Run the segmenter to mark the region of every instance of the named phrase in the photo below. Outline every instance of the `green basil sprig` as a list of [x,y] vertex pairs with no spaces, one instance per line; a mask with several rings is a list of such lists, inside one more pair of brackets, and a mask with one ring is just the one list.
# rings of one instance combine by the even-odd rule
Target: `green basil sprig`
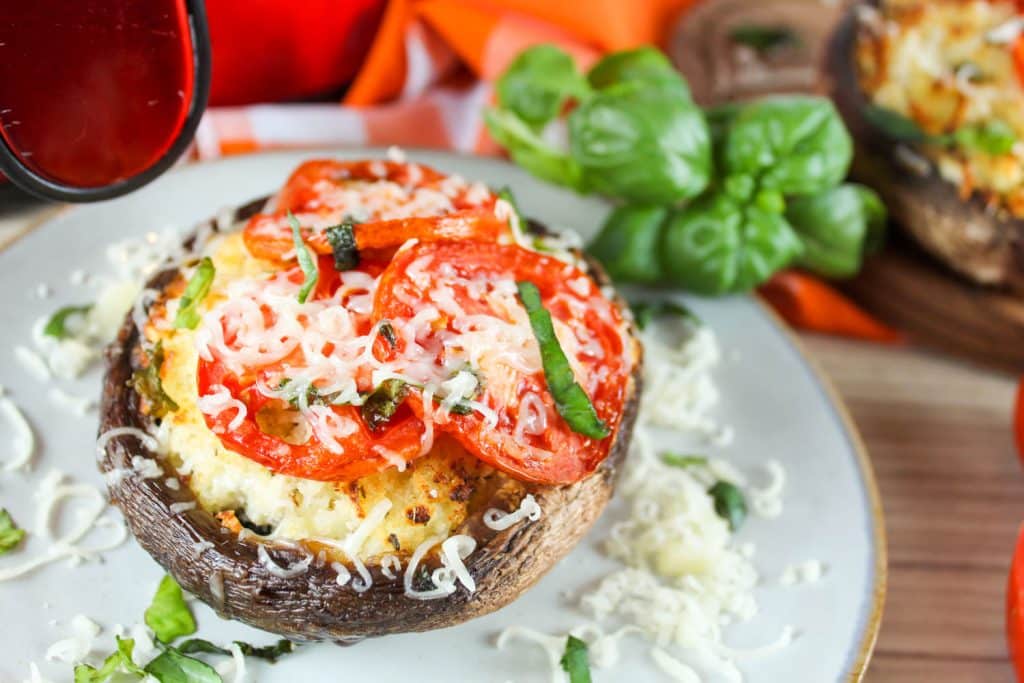
[[[698,195],[708,185],[711,162],[710,134],[698,107],[691,101],[687,85],[662,54],[650,47],[610,55],[596,64],[585,77],[577,72],[570,56],[552,45],[530,47],[517,58],[497,83],[499,106],[486,111],[485,120],[491,135],[508,150],[514,161],[538,177],[581,191],[593,191],[634,201],[664,203]],[[565,118],[570,136],[566,151],[546,142],[540,130],[560,114],[568,100],[577,104]]]
[[18,527],[6,509],[0,508],[0,555],[5,554],[19,545],[26,534],[24,530]]
[[194,329],[200,321],[200,317],[196,309],[209,292],[215,277],[215,267],[210,257],[204,257],[199,263],[194,273],[187,284],[179,302],[179,306],[174,323],[174,328],[181,328]]
[[571,635],[567,639],[564,653],[560,660],[561,667],[569,676],[570,683],[591,683],[591,678],[588,653],[588,648],[585,642]]
[[547,385],[559,413],[573,431],[595,439],[603,439],[610,433],[606,425],[598,416],[584,389],[577,383],[569,362],[556,336],[550,314],[543,306],[539,290],[532,282],[520,281],[517,285],[520,300],[526,310],[532,330],[540,348],[541,359]]
[[48,320],[43,328],[43,334],[52,337],[59,339],[65,339],[71,337],[72,333],[66,327],[69,318],[78,315],[85,316],[92,308],[91,304],[84,305],[72,305],[63,307],[54,312]]
[[319,281],[319,273],[317,261],[302,238],[300,225],[294,215],[289,210],[287,217],[291,228],[297,259],[305,278],[298,294],[298,303],[305,303]]
[[709,460],[707,456],[667,452],[662,454],[661,458],[664,463],[670,466],[681,468],[704,466],[708,464]]

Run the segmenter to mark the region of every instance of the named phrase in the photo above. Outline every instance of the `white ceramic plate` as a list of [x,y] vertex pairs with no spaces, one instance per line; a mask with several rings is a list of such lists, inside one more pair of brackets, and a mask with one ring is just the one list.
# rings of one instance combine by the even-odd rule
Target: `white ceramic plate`
[[[879,625],[884,590],[885,550],[881,513],[870,468],[858,438],[836,398],[773,317],[750,297],[690,301],[700,317],[716,331],[725,357],[715,376],[723,398],[715,416],[736,429],[732,445],[711,451],[754,473],[765,459],[777,458],[788,471],[785,512],[776,520],[750,519],[739,538],[755,542],[762,585],[757,591],[761,612],[753,621],[727,629],[727,642],[742,647],[772,642],[786,624],[795,626],[800,635],[791,646],[773,655],[740,664],[751,682],[819,683],[860,678]],[[55,467],[83,481],[101,485],[93,456],[96,417],[76,418],[55,409],[41,386],[12,358],[13,347],[28,343],[32,322],[61,305],[86,301],[91,294],[68,280],[75,269],[101,273],[107,243],[167,226],[186,226],[276,189],[299,161],[317,152],[292,152],[242,157],[182,168],[124,199],[68,210],[0,253],[3,300],[0,331],[0,379],[34,425],[40,441],[31,474],[0,474],[0,504],[31,528],[33,488],[44,473]],[[495,635],[508,625],[525,625],[548,632],[564,632],[585,619],[570,597],[619,566],[599,553],[598,546],[619,511],[614,503],[588,538],[533,589],[496,614],[445,630],[377,639],[344,649],[327,643],[307,647],[276,666],[251,665],[260,681],[337,681],[357,672],[376,681],[488,681],[548,681],[543,651],[525,645],[501,652],[492,647]],[[55,681],[70,680],[69,666],[42,662],[46,647],[63,635],[68,618],[84,613],[107,627],[138,622],[163,571],[131,540],[99,561],[71,569],[66,560],[0,586],[3,624],[0,642],[0,682],[21,681],[33,660]],[[420,151],[410,158],[496,186],[511,186],[525,214],[591,237],[607,211],[607,204],[544,185],[513,166],[494,160]],[[594,672],[596,680],[664,681],[651,663],[641,639],[623,642],[623,659],[615,670]],[[199,604],[200,634],[210,639],[267,642],[271,636],[220,618]],[[777,580],[785,565],[813,558],[826,563],[826,577],[815,584],[783,588]],[[96,372],[64,387],[80,394],[97,395],[100,377]],[[39,283],[49,284],[55,296],[42,302],[33,293]],[[381,150],[319,152],[347,156],[381,155]],[[30,542],[21,557],[41,548]],[[10,437],[0,426],[0,445]]]

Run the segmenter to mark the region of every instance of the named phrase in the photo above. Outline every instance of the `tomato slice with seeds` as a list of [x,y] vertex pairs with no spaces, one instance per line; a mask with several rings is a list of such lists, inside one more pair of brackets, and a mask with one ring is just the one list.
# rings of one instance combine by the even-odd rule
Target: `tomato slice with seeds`
[[[374,321],[387,320],[396,330],[394,344],[379,340],[374,348],[378,359],[427,388],[410,390],[407,401],[412,409],[436,430],[450,432],[465,448],[484,461],[520,479],[545,484],[575,483],[595,470],[608,454],[624,411],[633,359],[620,313],[585,272],[556,258],[511,245],[477,242],[419,243],[398,253],[382,275],[374,300]],[[609,427],[609,437],[598,440],[573,432],[558,412],[546,383],[537,343],[516,292],[515,282],[527,280],[538,286],[544,307],[550,312],[560,343],[598,415]],[[445,410],[445,390],[476,384],[471,396],[446,396],[458,410]]]
[[[200,357],[197,367],[197,388],[200,399],[216,397],[226,391],[230,399],[219,412],[203,412],[207,425],[227,448],[281,474],[322,481],[350,481],[414,459],[421,454],[424,427],[421,420],[406,406],[399,406],[387,424],[375,431],[367,425],[358,407],[350,405],[315,405],[306,415],[284,398],[269,395],[259,387],[277,387],[296,368],[304,366],[306,349],[299,344],[283,358],[255,366],[233,369],[212,350],[209,358]],[[319,260],[320,277],[311,302],[333,297],[343,276],[333,269],[331,257],[321,256]],[[221,335],[226,345],[243,347],[235,331],[221,319]],[[369,315],[353,315],[356,334],[365,335],[370,331]],[[268,304],[259,306],[265,328],[273,328],[277,314]],[[355,378],[360,390],[370,389],[369,368],[359,370]],[[287,280],[298,286],[305,276],[298,267],[283,274]],[[323,347],[324,358],[337,351],[329,340]],[[239,419],[240,410],[235,400],[245,406],[244,415]],[[347,298],[339,304],[346,307]],[[310,417],[315,412],[315,425]]]
[[[278,261],[294,247],[286,213],[290,211],[297,215],[308,243],[320,254],[331,254],[331,247],[323,230],[355,214],[364,219],[353,226],[357,249],[380,252],[370,256],[386,263],[397,247],[410,239],[425,241],[462,239],[490,241],[512,236],[508,221],[495,216],[497,198],[494,194],[465,184],[444,185],[450,178],[427,166],[387,161],[346,161],[318,160],[305,163],[296,170],[275,200],[275,212],[257,214],[250,219],[243,234],[246,246],[255,257]],[[367,191],[364,195],[374,195],[367,206],[342,191],[352,181],[382,183],[377,194]],[[401,215],[416,210],[416,216]]]

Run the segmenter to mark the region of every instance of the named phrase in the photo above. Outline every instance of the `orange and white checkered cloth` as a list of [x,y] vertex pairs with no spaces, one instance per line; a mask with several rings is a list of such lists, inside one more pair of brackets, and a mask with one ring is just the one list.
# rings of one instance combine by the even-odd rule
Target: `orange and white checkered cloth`
[[210,109],[203,118],[195,136],[195,155],[201,159],[268,149],[322,146],[400,146],[438,148],[487,154],[499,152],[483,127],[482,110],[492,97],[492,83],[522,48],[539,43],[556,43],[574,55],[583,69],[606,52],[662,41],[673,16],[694,0],[590,0],[586,2],[554,2],[543,0],[390,0],[372,47],[354,83],[341,104],[278,104]]

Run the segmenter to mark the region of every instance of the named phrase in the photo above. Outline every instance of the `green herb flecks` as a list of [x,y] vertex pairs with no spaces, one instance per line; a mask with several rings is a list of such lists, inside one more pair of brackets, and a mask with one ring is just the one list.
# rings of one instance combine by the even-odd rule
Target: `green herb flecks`
[[663,453],[661,457],[662,461],[666,464],[674,467],[683,468],[706,466],[709,461],[707,456],[688,454],[670,453]]
[[74,316],[85,316],[92,308],[91,304],[84,305],[73,305],[62,307],[52,314],[46,323],[43,329],[43,334],[52,337],[59,339],[66,339],[74,335],[67,328],[68,319]]
[[585,642],[573,636],[568,636],[565,650],[560,662],[562,668],[569,676],[570,683],[591,683],[591,679],[587,646]]
[[332,250],[335,267],[338,271],[346,271],[356,268],[360,262],[360,258],[354,233],[354,223],[349,219],[339,224],[326,228],[326,236]]
[[640,330],[646,329],[655,319],[668,316],[676,316],[698,325],[702,324],[701,320],[686,306],[674,300],[659,299],[661,300],[654,300],[631,302],[630,306],[637,326]]
[[709,495],[713,498],[715,510],[719,516],[727,521],[731,530],[735,531],[741,526],[747,515],[746,501],[741,490],[732,483],[722,480],[714,484],[708,491]]
[[532,282],[520,281],[517,285],[520,300],[525,308],[535,337],[538,343],[546,382],[559,413],[573,431],[595,439],[604,439],[609,433],[607,426],[598,416],[586,392],[576,381],[570,364],[556,336],[550,314],[543,306],[538,288]]
[[26,532],[18,527],[6,509],[0,508],[0,555],[4,554],[18,546],[25,536]]
[[390,321],[384,320],[379,325],[379,333],[387,342],[391,348],[396,347],[398,341],[395,329],[394,328]]
[[790,28],[785,26],[766,26],[751,24],[736,27],[730,32],[729,37],[734,44],[746,46],[763,55],[787,47],[799,47],[802,43],[798,34]]
[[162,342],[158,342],[146,352],[146,361],[144,366],[135,370],[132,376],[131,385],[136,392],[148,401],[148,413],[154,417],[162,417],[168,413],[177,411],[179,407],[175,401],[164,391],[160,376],[160,371],[164,361]]
[[154,632],[158,640],[169,644],[179,637],[189,635],[195,632],[196,628],[195,621],[184,599],[181,588],[170,575],[166,575],[161,582],[149,608],[145,612],[145,622]]
[[290,211],[286,214],[291,228],[297,259],[305,278],[303,283],[298,293],[298,303],[305,303],[319,281],[319,272],[317,262],[302,238],[300,225],[294,215]]
[[[264,660],[274,664],[282,657],[294,652],[298,647],[294,642],[282,639],[270,645],[264,646],[256,646],[240,641],[233,641],[234,645],[238,646],[244,656]],[[218,646],[205,639],[188,639],[175,649],[184,654],[193,654],[200,653],[230,656],[232,654],[230,649]]]
[[368,427],[373,431],[378,431],[382,429],[388,424],[407,395],[408,387],[405,381],[396,378],[392,378],[383,381],[376,389],[367,396],[361,408],[361,414]]
[[212,285],[215,275],[215,268],[212,261],[209,257],[204,257],[199,263],[194,273],[190,279],[181,297],[174,323],[175,328],[194,329],[200,321],[200,317],[197,311],[198,306],[207,295]]
[[[117,650],[106,658],[102,666],[98,669],[86,664],[78,664],[74,670],[74,683],[104,683],[120,672],[134,675],[140,677],[144,676],[146,672],[134,663],[132,656],[135,640],[116,637]],[[170,679],[166,683],[172,683]],[[161,679],[161,683],[165,682]]]

